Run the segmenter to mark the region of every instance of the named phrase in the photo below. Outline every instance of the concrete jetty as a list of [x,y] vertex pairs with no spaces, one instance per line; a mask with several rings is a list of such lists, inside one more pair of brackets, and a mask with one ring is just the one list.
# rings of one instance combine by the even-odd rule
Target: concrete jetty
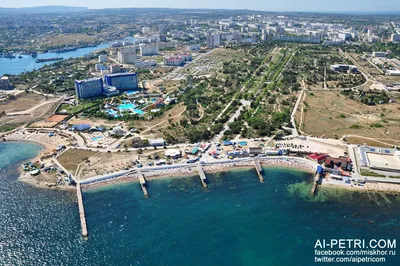
[[207,189],[206,176],[200,163],[198,162],[196,165],[200,178],[202,185],[205,189],[206,187]]
[[256,169],[258,176],[260,180],[260,182],[264,182],[264,179],[261,173],[262,173],[263,170],[261,166],[258,158],[256,157],[252,160],[254,160],[255,169]]
[[317,173],[314,179],[313,185],[310,192],[310,196],[311,194],[312,196],[316,194],[318,186],[320,182],[320,173]]
[[146,186],[146,181],[143,174],[142,173],[140,169],[137,169],[137,173],[139,181],[145,197],[148,197],[148,194]]
[[84,209],[82,193],[81,189],[81,185],[79,183],[76,185],[77,191],[77,195],[79,211],[81,224],[82,232],[82,236],[86,239],[88,236],[87,226],[86,221]]

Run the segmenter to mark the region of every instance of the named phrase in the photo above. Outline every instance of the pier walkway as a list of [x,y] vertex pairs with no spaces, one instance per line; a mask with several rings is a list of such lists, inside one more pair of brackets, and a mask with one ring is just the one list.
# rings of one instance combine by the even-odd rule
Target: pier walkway
[[263,170],[260,164],[258,157],[256,157],[252,160],[254,160],[255,169],[256,169],[258,176],[260,180],[260,182],[264,182],[264,177],[263,179],[262,172]]
[[86,239],[88,236],[87,226],[86,221],[84,209],[83,198],[82,196],[81,185],[79,184],[76,185],[77,191],[77,195],[78,203],[80,218],[81,225],[82,231],[82,236]]
[[202,182],[202,186],[205,188],[207,188],[206,179],[207,181],[206,176],[200,163],[198,162],[196,165],[200,178],[201,182]]
[[148,194],[146,186],[146,181],[143,174],[142,173],[140,169],[138,169],[136,170],[139,181],[145,197],[148,197]]
[[314,182],[312,188],[310,192],[310,195],[315,195],[317,191],[318,185],[320,184],[320,180],[321,176],[320,173],[317,173],[315,177],[314,178]]

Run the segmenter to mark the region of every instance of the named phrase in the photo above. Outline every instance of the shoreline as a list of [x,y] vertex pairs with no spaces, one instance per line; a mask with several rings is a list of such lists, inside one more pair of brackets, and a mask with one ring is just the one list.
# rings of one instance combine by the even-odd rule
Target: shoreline
[[[198,175],[197,170],[195,165],[190,165],[177,168],[165,169],[157,169],[151,170],[152,169],[141,170],[147,181],[167,178],[184,178]],[[303,162],[287,160],[280,158],[261,158],[260,162],[263,168],[277,168],[282,169],[286,168],[292,170],[306,172],[310,174],[315,174],[315,168],[309,164]],[[211,174],[224,172],[228,173],[237,170],[254,170],[254,164],[252,160],[246,160],[248,161],[232,162],[224,162],[206,165],[202,165],[206,175]],[[98,187],[138,180],[136,174],[130,174],[132,175],[118,177],[82,185],[82,187],[86,190]]]
[[35,177],[31,176],[28,172],[25,172],[20,169],[18,169],[19,175],[17,179],[21,182],[32,185],[38,188],[45,189],[59,190],[68,191],[75,191],[76,187],[74,186],[59,185],[53,182],[50,182],[37,180],[36,175]]
[[[23,171],[19,166],[20,165],[15,165],[16,169],[18,173],[18,177],[17,180],[33,186],[38,188],[45,189],[59,190],[70,191],[75,190],[75,186],[71,186],[59,185],[54,182],[50,182],[42,180],[37,179],[38,176],[32,176],[27,172]],[[42,154],[46,152],[47,148],[44,144],[39,141],[33,140],[15,140],[7,140],[6,141],[0,140],[0,142],[5,143],[9,142],[10,143],[17,143],[34,144],[40,146],[41,148],[37,155],[29,159],[23,160],[19,162],[23,164],[30,161],[39,161],[42,155]],[[39,176],[43,174],[41,173]]]

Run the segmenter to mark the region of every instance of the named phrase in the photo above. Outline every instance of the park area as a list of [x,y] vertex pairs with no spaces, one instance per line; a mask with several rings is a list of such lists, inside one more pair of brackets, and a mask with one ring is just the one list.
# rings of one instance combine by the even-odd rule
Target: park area
[[296,121],[301,131],[308,135],[322,137],[340,139],[344,137],[348,142],[356,144],[362,144],[366,143],[372,146],[384,146],[388,147],[400,145],[400,104],[397,102],[370,106],[362,103],[356,100],[352,100],[343,95],[338,92],[328,91],[315,91],[308,94],[303,105],[301,105],[296,114]]

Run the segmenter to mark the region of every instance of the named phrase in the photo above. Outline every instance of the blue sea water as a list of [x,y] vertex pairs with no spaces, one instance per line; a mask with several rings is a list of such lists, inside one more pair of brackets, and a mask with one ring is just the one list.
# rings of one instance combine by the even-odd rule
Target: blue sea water
[[[400,234],[400,196],[395,194],[363,193],[332,189],[322,189],[315,198],[308,197],[312,177],[310,174],[290,169],[276,168],[264,168],[265,183],[260,183],[254,170],[237,170],[227,173],[207,174],[209,181],[209,190],[203,190],[198,177],[160,179],[149,181],[150,198],[144,198],[138,182],[121,183],[88,190],[83,193],[89,237],[86,241],[81,238],[78,210],[75,193],[40,189],[17,181],[16,167],[20,162],[34,156],[41,148],[32,144],[0,143],[0,197],[2,205],[0,211],[0,265],[230,265],[314,265],[314,246],[317,239],[344,238],[398,238]],[[399,254],[395,257],[387,257],[387,263],[374,265],[399,265]],[[346,264],[339,265],[371,265],[367,264]]]
[[82,57],[87,54],[94,51],[106,48],[110,46],[109,44],[101,44],[94,47],[89,47],[77,49],[76,51],[72,51],[63,53],[50,53],[38,54],[37,58],[33,58],[28,55],[23,55],[23,58],[19,59],[19,58],[10,59],[6,58],[0,58],[0,76],[6,74],[10,74],[17,75],[22,73],[31,71],[35,69],[38,69],[47,64],[55,63],[51,62],[35,63],[36,59],[49,58],[58,57],[62,57],[65,59]]

